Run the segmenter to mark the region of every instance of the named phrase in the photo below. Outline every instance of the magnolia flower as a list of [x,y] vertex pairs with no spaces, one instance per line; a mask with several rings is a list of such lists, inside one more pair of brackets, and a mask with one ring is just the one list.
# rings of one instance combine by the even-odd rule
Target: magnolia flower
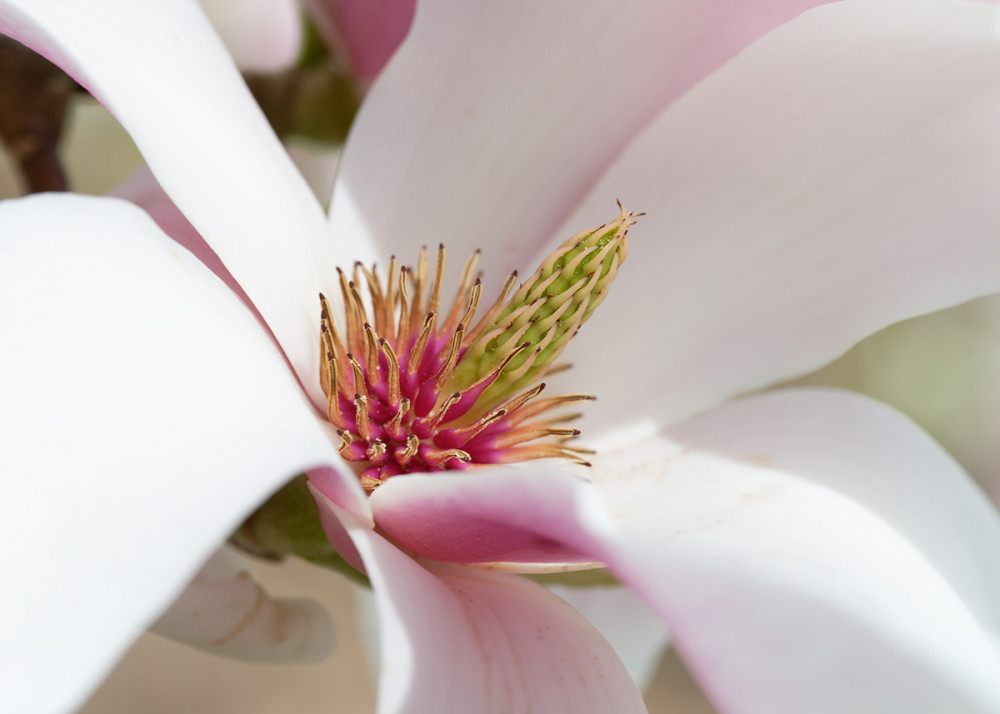
[[[254,106],[204,19],[186,2],[2,0],[0,27],[63,65],[122,121],[170,198],[213,249],[267,325],[266,332],[217,277],[126,202],[69,196],[39,196],[0,205],[3,358],[0,528],[5,540],[2,668],[5,702],[18,711],[66,710],[79,700],[143,625],[153,621],[212,550],[270,492],[297,473],[308,472],[329,536],[375,585],[382,619],[383,661],[378,711],[643,711],[641,698],[605,641],[560,599],[510,571],[602,562],[657,610],[702,685],[722,712],[995,711],[1000,707],[996,551],[1000,538],[998,516],[949,457],[896,412],[846,393],[791,390],[724,403],[734,396],[815,368],[884,324],[993,291],[1000,285],[995,128],[1000,108],[1000,52],[990,7],[962,2],[774,2],[475,3],[429,0],[418,7],[413,30],[368,95],[345,149],[328,223]],[[317,293],[338,294],[335,267],[412,255],[418,245],[443,243],[460,255],[482,247],[483,285],[497,286],[514,267],[529,270],[569,235],[602,223],[615,196],[648,213],[632,234],[632,254],[611,293],[565,354],[576,366],[558,377],[567,388],[600,396],[579,424],[598,451],[589,470],[559,462],[392,476],[368,496],[341,457],[320,381]]]

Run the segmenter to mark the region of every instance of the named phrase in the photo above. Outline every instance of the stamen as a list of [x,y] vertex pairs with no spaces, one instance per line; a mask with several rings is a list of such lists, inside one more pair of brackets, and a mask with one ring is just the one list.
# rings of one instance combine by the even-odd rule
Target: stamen
[[504,409],[500,409],[484,417],[470,426],[455,429],[452,433],[462,438],[462,443],[471,440],[488,427],[503,419],[509,412]]
[[[451,331],[456,323],[460,321],[464,324],[469,324],[468,320],[471,316],[458,320],[458,312],[461,308],[465,295],[473,284],[474,272],[479,260],[481,252],[477,249],[466,261],[458,286],[455,299],[442,327],[442,331],[446,333]],[[476,302],[478,302],[478,296],[475,296]],[[478,279],[475,285],[479,285]]]
[[445,250],[443,244],[439,244],[435,264],[435,273],[427,309],[428,312],[438,312],[440,308],[440,296],[445,265]]
[[387,335],[393,338],[392,330],[394,326],[394,313],[397,296],[395,290],[398,278],[397,273],[398,269],[396,256],[392,254],[387,271],[385,299],[382,306],[381,324],[377,322],[377,328],[380,334]]
[[375,333],[370,324],[364,322],[365,346],[365,359],[368,378],[373,384],[377,384],[379,381],[378,358],[379,350]]
[[399,403],[396,415],[385,425],[387,436],[391,439],[398,441],[402,441],[405,437],[405,432],[403,429],[403,421],[410,409],[410,400],[406,398],[402,398]]
[[396,461],[405,468],[417,453],[419,449],[420,441],[415,435],[410,434],[407,439],[406,446],[397,447],[394,454]]
[[515,448],[500,452],[500,456],[496,463],[512,463],[529,460],[535,460],[545,458],[563,458],[582,466],[589,467],[593,465],[582,457],[579,452],[573,449],[547,444],[539,444],[527,447]]
[[[327,398],[327,416],[329,421],[336,426],[343,428],[345,423],[339,407],[339,390],[337,386],[339,381],[337,363],[332,351],[327,351],[326,358],[320,361],[326,365],[327,381],[324,386],[324,391]],[[329,339],[324,332],[324,342],[329,342]]]
[[354,399],[356,410],[356,415],[357,429],[360,436],[366,441],[370,441],[372,434],[369,419],[368,398],[362,394],[356,393]]
[[569,363],[553,364],[564,347],[603,299],[627,252],[626,232],[636,215],[623,211],[615,221],[567,240],[519,287],[516,271],[507,278],[496,301],[476,320],[484,289],[477,271],[479,251],[465,261],[452,304],[442,305],[446,254],[442,244],[436,250],[432,277],[426,247],[422,248],[414,268],[402,267],[393,255],[385,272],[355,262],[350,276],[338,268],[338,280],[343,302],[343,321],[337,329],[330,302],[320,294],[319,378],[326,401],[327,419],[337,428],[339,453],[347,461],[356,463],[360,485],[370,493],[391,477],[411,471],[430,471],[543,458],[559,458],[587,466],[588,450],[570,445],[580,432],[568,425],[582,413],[565,414],[564,406],[594,398],[580,393],[539,399],[546,385],[535,380],[569,369]]
[[467,338],[471,345],[479,340],[480,336],[485,329],[490,326],[493,321],[502,310],[506,301],[508,295],[516,283],[518,274],[515,269],[508,277],[502,287],[499,295],[496,301],[487,311],[470,332]]
[[422,455],[425,461],[434,466],[438,466],[452,459],[457,459],[464,463],[468,463],[472,460],[470,454],[460,449],[449,449],[443,450],[429,449]]
[[381,465],[384,461],[384,457],[387,449],[385,443],[380,439],[376,438],[368,448],[366,452],[369,461],[377,465]]
[[368,393],[366,389],[366,381],[364,374],[360,365],[351,353],[347,353],[347,357],[353,374],[353,387],[355,391],[367,397]]
[[535,402],[524,407],[514,416],[512,416],[512,426],[542,413],[568,404],[586,401],[592,401],[596,399],[594,396],[582,394],[569,394],[548,398]]
[[554,364],[545,371],[543,376],[548,377],[564,372],[572,368],[574,364],[567,362]]
[[337,433],[341,439],[341,443],[338,447],[338,451],[343,458],[350,460],[357,460],[357,456],[353,453],[352,444],[357,440],[355,436],[348,431],[341,429]]
[[505,436],[495,441],[495,448],[504,449],[529,441],[551,436],[563,437],[564,436],[576,436],[580,434],[580,430],[568,428],[538,428],[526,430],[510,432]]
[[409,328],[410,313],[408,289],[407,288],[407,277],[410,271],[404,266],[400,271],[398,281],[400,300],[400,307],[399,318],[396,335],[394,343],[398,347],[403,346],[406,339],[410,333]]
[[478,278],[472,287],[467,307],[465,312],[460,320],[460,324],[469,324],[477,309],[481,298],[482,285]]
[[414,374],[421,363],[425,349],[436,319],[436,314],[432,312],[427,314],[424,320],[423,325],[416,341],[410,353],[407,366],[407,372]]
[[428,265],[427,246],[422,246],[418,259],[415,273],[411,272],[410,275],[413,281],[413,291],[412,304],[408,332],[412,334],[416,329],[424,312],[422,308],[423,300],[423,295],[427,280],[428,272]]
[[388,363],[387,388],[387,395],[391,405],[396,405],[400,399],[400,382],[399,365],[395,353],[385,339],[379,339],[379,345],[382,353],[385,357]]
[[440,391],[454,368],[457,361],[464,334],[464,326],[460,323],[445,348],[447,351],[447,356],[444,364],[439,371],[437,375],[434,387],[435,391]]

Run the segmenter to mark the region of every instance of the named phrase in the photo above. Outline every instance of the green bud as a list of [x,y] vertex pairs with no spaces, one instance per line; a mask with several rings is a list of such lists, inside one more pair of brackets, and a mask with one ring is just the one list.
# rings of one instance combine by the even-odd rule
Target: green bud
[[627,254],[627,231],[639,215],[622,210],[619,217],[610,223],[579,233],[560,245],[505,304],[499,300],[472,332],[472,340],[443,389],[443,393],[460,392],[489,376],[500,363],[504,365],[498,377],[477,401],[483,411],[539,380],[557,358],[580,327],[601,303]]

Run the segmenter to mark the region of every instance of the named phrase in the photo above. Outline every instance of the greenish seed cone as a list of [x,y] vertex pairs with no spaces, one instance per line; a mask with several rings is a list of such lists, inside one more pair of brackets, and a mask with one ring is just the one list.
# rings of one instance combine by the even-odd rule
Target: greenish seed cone
[[495,315],[487,315],[487,322],[474,327],[474,338],[451,374],[443,393],[462,392],[490,374],[496,365],[516,351],[492,385],[477,400],[484,410],[512,396],[520,390],[538,381],[557,358],[580,327],[601,303],[627,254],[627,231],[638,215],[622,210],[620,216],[612,222],[573,236],[552,253]]

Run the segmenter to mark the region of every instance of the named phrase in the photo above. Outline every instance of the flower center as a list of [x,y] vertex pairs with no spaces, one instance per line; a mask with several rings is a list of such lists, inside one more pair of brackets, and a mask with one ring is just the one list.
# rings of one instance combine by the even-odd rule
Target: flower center
[[582,393],[540,398],[546,386],[540,379],[569,367],[554,362],[576,332],[603,299],[627,252],[627,231],[639,215],[621,210],[620,216],[611,223],[580,233],[562,244],[515,292],[517,273],[509,275],[495,301],[474,324],[483,288],[477,273],[478,251],[466,261],[452,306],[445,313],[440,305],[446,258],[443,246],[438,246],[432,278],[426,249],[422,249],[415,269],[400,267],[392,256],[383,282],[376,269],[355,264],[351,279],[338,269],[345,316],[343,338],[335,325],[329,301],[321,294],[320,380],[327,399],[327,419],[339,429],[341,456],[362,466],[361,485],[370,492],[394,475],[414,471],[423,472],[554,457],[589,466],[585,456],[592,451],[571,444],[580,432],[566,425],[581,414],[564,414],[562,407],[595,398]]

